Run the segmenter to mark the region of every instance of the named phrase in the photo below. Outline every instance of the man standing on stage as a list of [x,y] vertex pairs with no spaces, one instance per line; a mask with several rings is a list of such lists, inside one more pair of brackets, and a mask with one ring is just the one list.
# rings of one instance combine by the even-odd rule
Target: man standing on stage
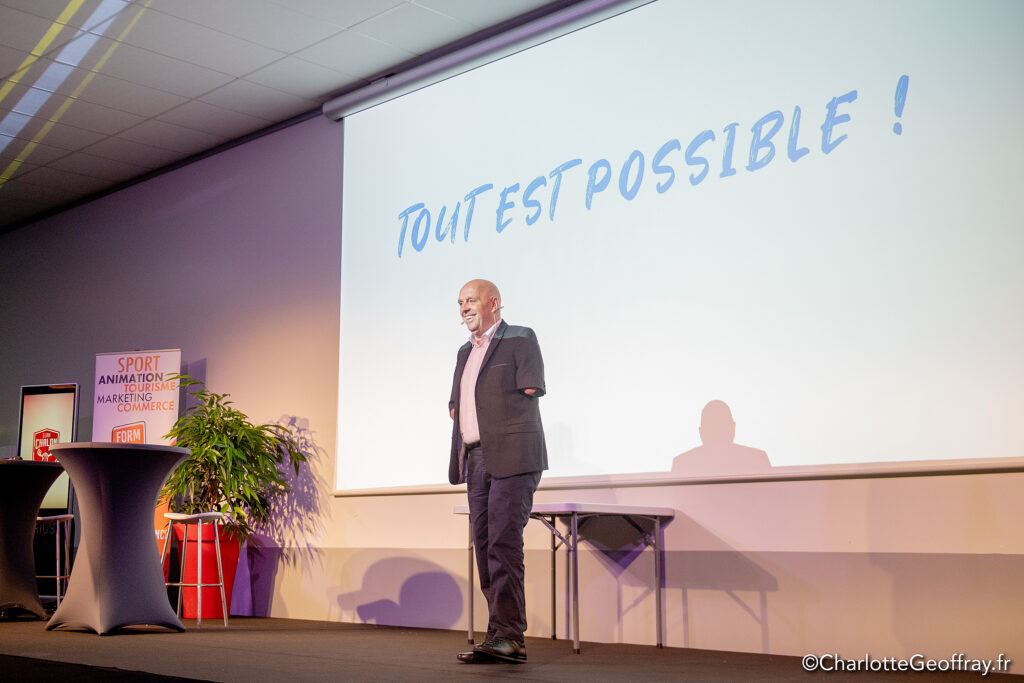
[[489,618],[485,641],[471,651],[458,654],[459,661],[477,663],[496,659],[511,662],[526,662],[524,635],[526,628],[523,535],[542,470],[547,469],[547,456],[538,400],[545,392],[542,357],[536,337],[531,328],[509,325],[500,318],[500,295],[495,285],[485,280],[472,280],[460,290],[458,302],[462,321],[471,333],[470,341],[459,349],[449,408],[454,421],[449,472],[451,484],[466,482],[480,586],[488,604]]

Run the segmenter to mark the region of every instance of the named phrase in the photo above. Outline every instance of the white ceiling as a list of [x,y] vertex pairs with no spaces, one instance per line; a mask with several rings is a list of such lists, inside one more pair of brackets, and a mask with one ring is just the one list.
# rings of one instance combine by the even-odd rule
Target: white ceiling
[[567,6],[572,0],[199,0],[0,0],[0,233],[17,228],[34,220],[284,122],[318,113],[320,105],[339,94],[365,84],[403,64],[457,41],[467,42],[496,25]]

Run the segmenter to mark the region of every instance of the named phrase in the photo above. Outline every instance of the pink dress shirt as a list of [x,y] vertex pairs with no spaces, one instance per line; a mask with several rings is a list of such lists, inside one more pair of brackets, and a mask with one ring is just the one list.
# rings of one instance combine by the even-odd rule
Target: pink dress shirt
[[491,340],[501,321],[500,317],[482,336],[478,341],[472,334],[469,339],[472,345],[461,380],[460,391],[459,423],[461,428],[463,443],[472,443],[480,441],[480,433],[476,409],[475,388],[481,367]]

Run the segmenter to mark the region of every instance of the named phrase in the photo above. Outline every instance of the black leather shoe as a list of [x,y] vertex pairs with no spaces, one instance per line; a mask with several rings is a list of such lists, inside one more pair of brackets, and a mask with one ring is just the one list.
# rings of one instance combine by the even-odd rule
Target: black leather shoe
[[527,661],[527,657],[525,644],[508,638],[494,638],[483,643],[475,647],[473,651],[485,654],[502,661],[514,663],[523,663]]
[[472,651],[457,653],[457,659],[464,663],[471,664],[492,663],[496,662],[494,657],[481,651],[474,650]]

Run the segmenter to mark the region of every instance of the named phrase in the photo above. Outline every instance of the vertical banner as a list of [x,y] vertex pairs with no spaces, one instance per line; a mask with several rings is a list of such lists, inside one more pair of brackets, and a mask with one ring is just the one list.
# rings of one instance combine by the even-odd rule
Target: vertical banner
[[[178,392],[179,382],[170,378],[180,372],[180,349],[96,354],[94,403],[92,441],[109,441],[115,443],[137,443],[171,445],[171,440],[165,437],[179,416]],[[162,547],[165,523],[163,513],[168,509],[162,501],[154,512],[154,524],[158,545]]]
[[107,441],[115,443],[141,443],[170,445],[170,441],[164,437],[171,429],[178,416],[178,382],[169,378],[180,372],[180,349],[97,354],[92,437],[93,441]]

